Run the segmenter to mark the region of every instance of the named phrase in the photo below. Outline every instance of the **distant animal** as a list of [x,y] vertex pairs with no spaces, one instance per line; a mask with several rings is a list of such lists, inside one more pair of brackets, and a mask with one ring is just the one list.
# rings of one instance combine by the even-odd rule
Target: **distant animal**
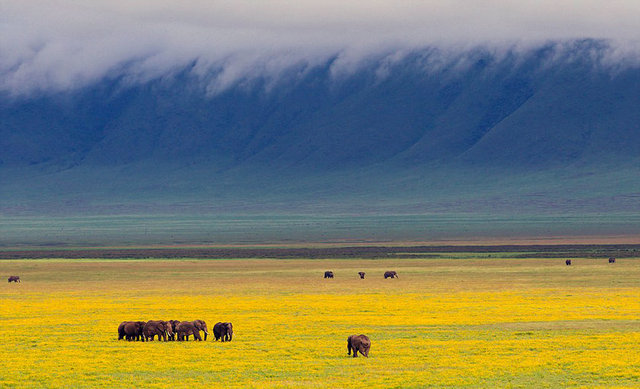
[[324,276],[324,278],[334,278],[334,273],[331,271],[325,271]]
[[227,341],[231,341],[233,336],[233,328],[232,323],[228,322],[219,322],[214,325],[213,331],[214,335],[216,341],[220,340],[223,342]]
[[8,279],[9,284],[11,282],[20,282],[20,277],[18,276],[9,276]]
[[398,275],[396,271],[387,271],[384,273],[384,277],[385,279],[390,278],[398,278]]
[[608,260],[609,263],[615,263],[616,259],[614,257],[610,257]]
[[572,264],[571,260],[569,259],[568,258],[565,262],[566,265],[568,266]]
[[159,340],[162,338],[163,341],[167,341],[167,337],[171,337],[173,333],[172,326],[169,322],[161,320],[157,320],[155,321],[149,321],[144,325],[143,329],[143,333],[145,340],[149,341],[149,340],[153,341],[155,335],[157,335]]
[[200,331],[203,331],[204,333],[204,338],[205,342],[207,340],[208,332],[207,326],[204,320],[195,320],[191,323]]
[[365,272],[358,272],[358,274],[360,278],[360,279],[364,279],[365,277]]
[[369,350],[371,345],[371,340],[365,335],[361,334],[359,335],[352,335],[348,337],[347,343],[348,355],[351,355],[351,351],[353,350],[353,357],[356,358],[359,351],[362,356],[368,357]]
[[188,341],[189,335],[193,335],[195,340],[202,341],[198,328],[192,322],[184,321],[179,323],[176,327],[177,341]]

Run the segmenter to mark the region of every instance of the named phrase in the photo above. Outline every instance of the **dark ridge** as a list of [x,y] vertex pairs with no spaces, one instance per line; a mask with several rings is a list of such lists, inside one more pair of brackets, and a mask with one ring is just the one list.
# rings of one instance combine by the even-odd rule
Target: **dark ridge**
[[640,245],[502,245],[498,246],[397,246],[390,247],[378,246],[316,248],[175,248],[91,249],[40,250],[0,250],[0,259],[43,259],[52,258],[75,259],[87,258],[110,259],[143,259],[147,258],[170,259],[192,258],[197,259],[229,259],[244,258],[289,259],[301,258],[310,259],[326,259],[330,258],[341,259],[358,258],[373,259],[396,258],[430,258],[439,257],[443,254],[468,253],[490,254],[495,253],[510,253],[509,257],[524,258],[552,258],[575,257],[600,258],[616,257],[621,258],[640,257]]

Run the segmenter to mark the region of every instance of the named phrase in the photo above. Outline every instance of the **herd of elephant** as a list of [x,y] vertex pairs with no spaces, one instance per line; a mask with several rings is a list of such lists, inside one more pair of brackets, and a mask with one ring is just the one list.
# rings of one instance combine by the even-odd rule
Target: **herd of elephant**
[[[383,274],[385,279],[390,278],[398,278],[398,275],[396,271],[387,271]],[[334,278],[334,275],[333,271],[325,271],[324,276],[324,278]],[[364,279],[366,273],[361,271],[362,272],[358,272],[360,279]]]
[[[208,331],[207,326],[204,320],[184,321],[170,320],[168,321],[159,320],[145,321],[123,321],[118,327],[118,340],[124,339],[128,341],[153,341],[157,335],[159,341],[189,341],[189,336],[193,335],[194,340],[201,341],[200,331],[204,332],[204,340],[207,341]],[[347,349],[349,356],[353,351],[353,357],[357,357],[358,352],[363,356],[368,357],[371,344],[370,338],[365,335],[350,335],[347,340]],[[228,322],[217,322],[213,328],[214,336],[216,341],[231,341],[233,336],[233,330],[232,323]]]
[[[145,321],[125,321],[121,323],[118,328],[118,340],[126,339],[128,341],[153,341],[156,335],[159,340],[168,341],[189,341],[189,336],[193,335],[195,341],[203,341],[199,331],[204,332],[204,338],[205,342],[209,333],[206,323],[202,320],[186,321],[171,320],[167,321],[159,320]],[[233,334],[232,322],[219,322],[214,325],[213,330],[215,341],[219,340],[223,342],[232,340]]]

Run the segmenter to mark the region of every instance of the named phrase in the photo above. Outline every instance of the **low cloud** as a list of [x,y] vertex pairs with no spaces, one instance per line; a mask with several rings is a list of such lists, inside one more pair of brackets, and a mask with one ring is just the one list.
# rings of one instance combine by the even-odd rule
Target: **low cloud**
[[0,0],[0,90],[19,95],[36,91],[63,90],[81,87],[106,77],[124,74],[131,80],[143,80],[161,76],[193,64],[195,72],[205,73],[217,69],[211,92],[223,89],[240,78],[258,74],[276,75],[284,69],[302,63],[312,65],[336,56],[336,73],[355,68],[362,59],[377,53],[402,53],[416,48],[433,47],[460,50],[479,45],[498,47],[526,46],[548,41],[592,38],[610,40],[619,56],[636,53],[640,35],[637,23],[640,18],[640,2],[633,0],[596,1],[592,0],[551,1],[547,0],[493,0],[478,2],[463,0],[431,1],[374,0],[362,1],[312,0],[284,1],[227,0],[223,1],[187,0],[180,2],[165,0],[140,0],[132,2],[105,0],[36,0],[22,1]]

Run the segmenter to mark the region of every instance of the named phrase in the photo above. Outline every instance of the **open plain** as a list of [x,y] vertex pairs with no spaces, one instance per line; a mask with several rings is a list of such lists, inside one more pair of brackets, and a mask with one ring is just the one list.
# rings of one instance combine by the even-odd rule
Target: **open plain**
[[[572,257],[572,266],[565,266],[563,258],[515,258],[507,253],[445,253],[428,258],[352,259],[189,259],[25,259],[0,261],[0,273],[5,276],[0,291],[0,351],[3,358],[0,386],[7,387],[326,387],[636,387],[640,381],[640,258],[620,258],[612,265],[604,258]],[[124,320],[206,320],[210,331],[217,321],[232,321],[235,335],[232,342],[168,342],[130,342],[117,340],[117,325]],[[365,333],[372,341],[370,358],[349,358],[346,348],[347,335]],[[399,279],[383,279],[385,270],[397,270]],[[4,281],[15,273],[23,281],[17,284]],[[334,279],[322,279],[325,269],[335,272]],[[357,271],[366,271],[366,279],[358,279]]]

